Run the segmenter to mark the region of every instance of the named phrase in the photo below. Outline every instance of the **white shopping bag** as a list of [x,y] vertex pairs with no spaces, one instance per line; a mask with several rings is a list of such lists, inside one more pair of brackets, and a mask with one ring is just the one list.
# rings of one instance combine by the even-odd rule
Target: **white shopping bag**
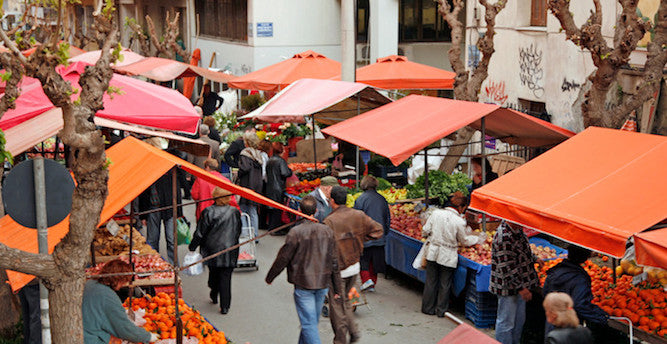
[[[186,266],[196,262],[204,258],[197,252],[188,252],[184,257],[182,266]],[[183,272],[185,275],[194,276],[199,275],[203,273],[203,263],[199,263],[194,265],[184,270]]]

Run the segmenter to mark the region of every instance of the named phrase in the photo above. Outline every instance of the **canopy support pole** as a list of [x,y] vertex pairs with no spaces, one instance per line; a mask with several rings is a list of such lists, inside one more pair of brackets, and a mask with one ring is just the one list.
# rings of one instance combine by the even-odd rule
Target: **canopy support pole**
[[[360,173],[359,171],[360,167],[359,160],[360,150],[359,152],[359,147],[357,144],[356,148],[355,161],[355,174],[356,172],[355,186],[358,190],[359,186]],[[360,115],[360,96],[358,92],[357,95],[357,116]]]
[[424,180],[425,194],[424,192],[425,198],[425,208],[428,208],[429,204],[429,185],[428,174],[429,176],[428,167],[428,154],[427,149],[428,151],[428,145],[424,150],[424,161],[425,165],[424,176]]
[[173,243],[174,259],[173,266],[177,268],[174,269],[174,282],[175,304],[176,330],[176,344],[183,344],[183,326],[179,310],[179,305],[178,301],[181,297],[179,290],[179,276],[178,269],[179,262],[178,258],[177,227],[178,224],[177,219],[178,209],[177,192],[180,192],[177,183],[177,171],[178,167],[174,166],[172,169],[172,214],[173,236]]
[[317,171],[318,171],[316,154],[316,145],[315,126],[314,115],[311,115],[312,127],[313,150],[313,154],[314,170]]
[[613,283],[616,284],[617,275],[616,272],[617,265],[618,263],[617,258],[613,257],[612,257],[612,269]]
[[[130,222],[129,245],[129,262],[131,266],[132,271],[135,272],[135,265],[133,259],[133,236],[135,219],[134,216],[134,200],[130,202]],[[130,310],[132,310],[132,303],[134,291],[134,288],[130,288],[129,299]],[[135,276],[133,273],[130,284],[134,286]]]
[[[486,153],[485,148],[486,140],[486,136],[485,117],[481,117],[481,148],[480,153],[481,151],[482,182],[481,180],[482,185],[485,185],[486,181]],[[486,214],[482,212],[482,229],[485,233],[487,227],[486,226],[487,221]]]

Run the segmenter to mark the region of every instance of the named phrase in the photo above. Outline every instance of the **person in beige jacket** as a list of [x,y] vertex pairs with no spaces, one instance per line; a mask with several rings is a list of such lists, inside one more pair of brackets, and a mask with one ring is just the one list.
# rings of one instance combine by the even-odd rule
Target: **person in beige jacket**
[[458,263],[458,248],[459,244],[470,246],[478,243],[480,236],[466,234],[467,225],[466,221],[462,216],[467,207],[467,198],[458,192],[450,196],[444,209],[435,209],[428,218],[422,230],[422,235],[427,239],[425,255],[427,263],[426,268],[426,277],[422,302],[422,313],[443,317],[449,306],[449,296],[455,269]]

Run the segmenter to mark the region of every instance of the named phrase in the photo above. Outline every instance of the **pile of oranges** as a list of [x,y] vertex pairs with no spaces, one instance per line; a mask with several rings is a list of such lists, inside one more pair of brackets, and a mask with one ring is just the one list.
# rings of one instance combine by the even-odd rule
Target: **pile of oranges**
[[[226,344],[227,341],[223,332],[216,331],[211,324],[207,322],[203,316],[197,311],[192,310],[181,298],[176,301],[174,294],[160,293],[153,297],[148,296],[140,298],[133,298],[131,308],[135,311],[141,309],[145,309],[146,313],[144,317],[146,324],[142,327],[149,332],[156,333],[162,339],[172,339],[177,337],[176,328],[175,307],[177,301],[183,325],[183,336],[197,338],[199,343],[210,344]],[[129,298],[123,303],[124,307],[129,308]]]
[[[591,287],[594,298],[592,302],[600,307],[611,316],[630,318],[635,327],[663,338],[667,337],[667,294],[660,283],[645,281],[633,286],[632,281],[632,276],[626,275],[618,276],[615,285],[613,279],[613,270],[608,267],[601,267],[589,261],[587,261],[582,265],[591,278]],[[536,267],[542,285],[546,276],[546,271],[560,262],[560,260],[548,261],[540,268]]]

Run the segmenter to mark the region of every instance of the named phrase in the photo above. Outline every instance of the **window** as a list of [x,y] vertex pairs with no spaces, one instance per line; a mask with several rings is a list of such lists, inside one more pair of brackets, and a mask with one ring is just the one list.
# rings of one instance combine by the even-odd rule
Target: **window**
[[451,41],[451,32],[449,27],[437,11],[437,5],[435,1],[431,0],[401,0],[399,11],[399,42],[447,42]]
[[242,41],[247,41],[247,0],[195,0],[195,11],[200,14],[199,19],[200,31],[202,35],[231,40]]
[[546,0],[531,0],[531,19],[530,26],[546,26],[547,16],[547,11]]
[[370,8],[369,4],[369,0],[358,0],[357,3],[357,43],[368,43],[369,33],[369,12]]

